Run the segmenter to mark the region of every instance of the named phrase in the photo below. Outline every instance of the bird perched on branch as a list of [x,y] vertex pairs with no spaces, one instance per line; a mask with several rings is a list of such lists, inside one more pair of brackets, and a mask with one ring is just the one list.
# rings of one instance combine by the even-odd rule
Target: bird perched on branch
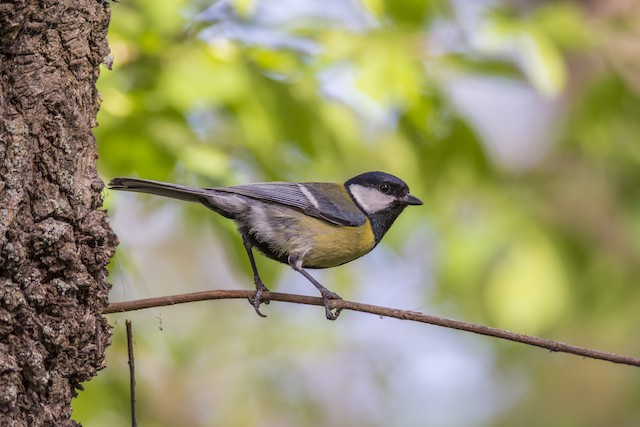
[[202,204],[221,215],[234,220],[240,233],[253,271],[256,293],[250,301],[259,315],[265,317],[260,311],[261,302],[269,303],[261,295],[268,290],[260,278],[253,255],[254,247],[270,258],[289,265],[308,279],[321,293],[324,303],[327,320],[336,320],[340,311],[332,311],[331,300],[342,298],[323,286],[308,273],[304,268],[326,268],[338,266],[363,256],[376,246],[402,211],[409,205],[422,205],[422,201],[409,193],[407,184],[395,176],[381,172],[367,172],[350,179],[343,184],[315,182],[273,182],[214,188],[194,188],[176,184],[124,177],[114,178],[109,185],[110,189],[153,194]]

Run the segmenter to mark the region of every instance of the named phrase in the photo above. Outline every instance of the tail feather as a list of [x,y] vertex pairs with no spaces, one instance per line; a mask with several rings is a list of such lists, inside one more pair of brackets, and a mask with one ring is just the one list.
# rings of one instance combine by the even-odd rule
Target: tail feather
[[203,189],[184,186],[176,184],[161,182],[157,181],[123,177],[119,177],[111,180],[108,187],[115,190],[136,192],[147,193],[192,202],[203,202],[203,199],[210,195],[211,191]]

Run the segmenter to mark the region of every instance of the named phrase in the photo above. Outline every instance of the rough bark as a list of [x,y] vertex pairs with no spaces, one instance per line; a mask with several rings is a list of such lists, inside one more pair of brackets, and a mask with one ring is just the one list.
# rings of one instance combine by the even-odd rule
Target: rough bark
[[92,378],[104,363],[104,352],[110,340],[110,328],[102,314],[109,289],[106,266],[114,251],[116,240],[100,208],[103,185],[95,170],[96,146],[92,131],[99,105],[99,96],[95,86],[100,64],[109,52],[106,37],[110,13],[108,4],[93,0],[0,0],[0,426],[72,426],[70,402],[82,382]]

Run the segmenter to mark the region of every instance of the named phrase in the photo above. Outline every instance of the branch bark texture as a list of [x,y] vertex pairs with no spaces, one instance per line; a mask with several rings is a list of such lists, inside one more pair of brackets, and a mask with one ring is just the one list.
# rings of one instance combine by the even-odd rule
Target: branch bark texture
[[95,85],[100,65],[109,52],[106,36],[110,15],[109,4],[94,0],[64,0],[0,1],[0,426],[72,426],[70,402],[82,382],[92,378],[103,365],[104,351],[110,341],[110,328],[102,313],[107,304],[108,285],[106,266],[115,249],[116,238],[108,226],[104,212],[100,211],[102,183],[95,170],[97,154],[93,130],[100,101]]
[[[555,352],[562,352],[600,360],[640,367],[640,358],[596,350],[523,334],[516,333],[497,328],[427,314],[419,312],[378,306],[343,300],[333,300],[333,308],[337,308],[356,311],[404,320],[408,320],[470,332],[535,346]],[[193,293],[152,298],[126,302],[111,303],[105,310],[105,314],[131,311],[154,307],[165,306],[206,300],[229,299],[246,299],[254,295],[256,291],[232,290],[213,290]],[[263,292],[263,298],[269,300],[323,306],[323,300],[317,297],[271,292]]]

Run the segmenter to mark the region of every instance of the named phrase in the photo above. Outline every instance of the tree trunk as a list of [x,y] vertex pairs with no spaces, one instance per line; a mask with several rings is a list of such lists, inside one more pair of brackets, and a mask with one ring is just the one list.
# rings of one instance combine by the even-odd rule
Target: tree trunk
[[91,379],[104,364],[104,351],[110,340],[110,328],[102,314],[109,290],[106,267],[117,243],[101,208],[103,184],[95,171],[96,144],[91,130],[95,123],[100,100],[95,85],[101,63],[109,52],[106,36],[110,13],[108,4],[93,0],[0,0],[0,426],[72,426],[70,402],[82,382]]

